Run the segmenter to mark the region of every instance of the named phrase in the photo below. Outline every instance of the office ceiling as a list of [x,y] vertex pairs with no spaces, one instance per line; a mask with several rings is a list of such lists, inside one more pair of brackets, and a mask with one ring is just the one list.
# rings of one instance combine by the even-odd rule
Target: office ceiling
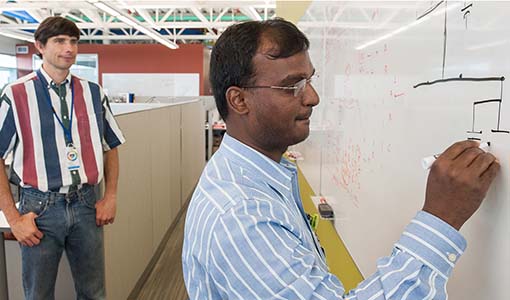
[[[33,41],[33,33],[43,19],[49,16],[58,15],[65,17],[75,22],[81,30],[80,40],[93,43],[151,43],[158,42],[172,48],[176,48],[183,43],[211,43],[218,38],[225,28],[237,22],[251,20],[264,20],[276,17],[276,0],[206,0],[196,1],[172,0],[53,0],[0,0],[0,35],[29,41]],[[398,1],[384,1],[373,3],[362,1],[334,1],[320,0],[314,2],[301,19],[298,25],[301,29],[313,28],[322,29],[357,29],[363,32],[378,30],[387,31],[399,27],[399,18],[409,19],[409,15],[415,16],[425,6],[433,10],[444,1],[433,3],[427,1],[414,3]],[[374,28],[374,18],[385,19]]]
[[95,0],[82,1],[78,0],[48,0],[44,1],[30,0],[4,1],[0,0],[0,35],[31,41],[33,33],[41,21],[49,16],[59,15],[74,21],[81,30],[81,40],[107,44],[112,43],[130,43],[127,41],[157,41],[175,49],[177,43],[204,42],[216,40],[224,29],[235,22],[250,20],[263,20],[273,18],[275,14],[276,1],[200,1],[124,0],[101,1]]

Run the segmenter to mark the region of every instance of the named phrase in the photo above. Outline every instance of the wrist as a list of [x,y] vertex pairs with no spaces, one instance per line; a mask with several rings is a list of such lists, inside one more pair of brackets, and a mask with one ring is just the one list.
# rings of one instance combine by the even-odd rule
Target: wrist
[[8,209],[4,210],[3,212],[8,223],[11,224],[21,217],[21,215],[14,205]]
[[117,196],[116,195],[115,193],[105,193],[103,197],[103,199],[110,201],[116,201]]
[[427,207],[423,207],[423,209],[422,210],[440,219],[451,226],[458,231],[459,231],[465,221],[459,220],[459,217],[455,215],[450,215],[437,210],[431,209]]

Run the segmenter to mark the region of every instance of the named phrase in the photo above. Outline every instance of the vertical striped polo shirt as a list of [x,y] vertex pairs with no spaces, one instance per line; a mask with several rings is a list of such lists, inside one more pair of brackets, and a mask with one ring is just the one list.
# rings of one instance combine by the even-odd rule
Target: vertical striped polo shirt
[[[13,151],[13,162],[11,168],[11,181],[23,187],[32,187],[44,192],[51,191],[67,192],[71,185],[89,184],[93,185],[99,183],[103,176],[103,153],[122,144],[125,140],[112,114],[107,97],[99,85],[69,74],[61,85],[56,85],[41,67],[39,70],[23,77],[5,87],[0,98],[0,156],[4,159]],[[66,137],[65,132],[59,120],[65,124],[71,122],[71,130],[72,142],[78,152],[79,169],[71,171],[68,168]],[[61,103],[66,103],[69,115],[62,115]]]
[[[418,212],[395,245],[391,254],[378,260],[376,272],[347,293],[338,278],[328,270],[325,258],[305,216],[299,194],[296,167],[284,159],[278,163],[226,134],[219,149],[207,164],[190,202],[186,218],[182,257],[184,280],[191,300],[261,299],[301,300],[316,299],[348,299],[355,300],[414,299],[447,300],[446,283],[456,262],[466,247],[465,239],[452,227],[434,216],[422,211]],[[361,239],[370,234],[376,235],[378,232],[360,232]]]

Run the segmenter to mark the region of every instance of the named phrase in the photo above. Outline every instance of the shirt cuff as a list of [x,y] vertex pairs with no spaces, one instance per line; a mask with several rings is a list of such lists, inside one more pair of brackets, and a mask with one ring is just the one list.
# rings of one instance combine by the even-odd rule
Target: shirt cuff
[[111,150],[125,143],[126,141],[124,137],[122,136],[119,137],[119,138],[114,141],[109,143],[105,142],[103,142],[103,152],[106,152]]
[[399,249],[408,253],[416,258],[435,271],[446,280],[450,276],[455,264],[466,249],[466,241],[462,235],[454,228],[442,220],[424,211],[420,211],[406,228],[400,239],[394,246]]

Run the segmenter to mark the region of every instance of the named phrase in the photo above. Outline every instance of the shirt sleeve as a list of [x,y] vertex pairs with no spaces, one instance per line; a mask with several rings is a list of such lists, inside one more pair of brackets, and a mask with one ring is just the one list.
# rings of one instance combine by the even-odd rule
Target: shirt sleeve
[[16,129],[13,111],[12,107],[12,103],[6,93],[6,90],[4,90],[0,97],[0,157],[5,160],[10,152],[14,149],[14,147],[17,137]]
[[125,143],[125,139],[115,119],[111,110],[107,96],[101,93],[103,95],[102,102],[102,109],[104,128],[104,132],[102,142],[104,151],[108,151],[124,143]]
[[466,241],[458,231],[440,219],[421,210],[407,227],[395,245],[392,255],[378,260],[376,273],[365,280],[347,295],[346,299],[358,300],[365,299],[431,299],[438,300],[447,299],[446,286],[447,281],[456,263],[466,248]]
[[217,289],[225,299],[348,299],[365,300],[388,299],[446,299],[445,285],[454,265],[465,248],[465,241],[457,231],[439,219],[425,212],[419,212],[407,227],[399,241],[395,245],[391,256],[379,259],[376,272],[347,294],[338,278],[325,269],[314,251],[303,246],[302,237],[291,220],[296,217],[274,201],[250,201],[246,206],[229,211],[216,222],[210,248],[209,270]]

